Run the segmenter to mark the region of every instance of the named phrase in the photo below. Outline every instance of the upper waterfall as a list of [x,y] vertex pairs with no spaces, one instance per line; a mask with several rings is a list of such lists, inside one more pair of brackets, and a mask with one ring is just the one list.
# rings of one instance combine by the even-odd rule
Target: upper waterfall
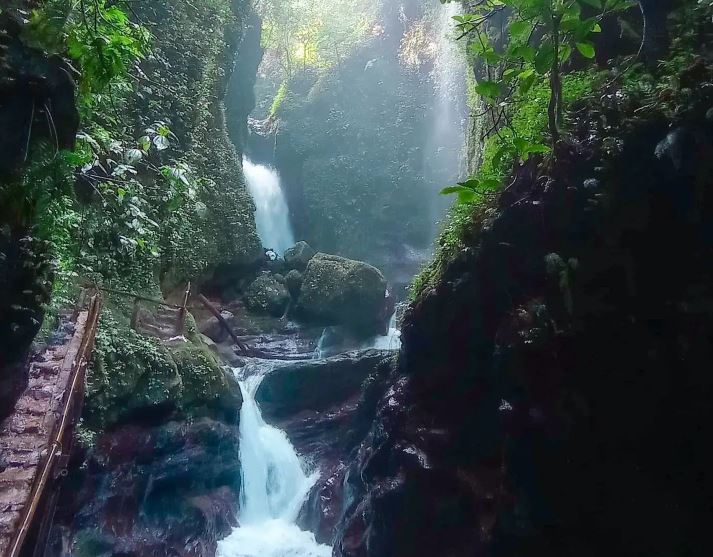
[[279,175],[275,169],[254,163],[245,157],[242,163],[248,189],[256,205],[256,211],[255,215],[257,230],[264,247],[274,249],[280,254],[295,244],[295,240],[289,218],[289,211],[285,196],[282,190]]

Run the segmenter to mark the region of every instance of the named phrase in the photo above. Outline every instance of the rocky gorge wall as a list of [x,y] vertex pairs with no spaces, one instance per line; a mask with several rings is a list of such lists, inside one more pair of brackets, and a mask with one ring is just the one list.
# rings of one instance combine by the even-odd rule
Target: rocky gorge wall
[[335,539],[335,556],[476,555],[707,555],[711,549],[704,525],[711,521],[709,469],[712,463],[705,445],[711,431],[713,384],[708,369],[713,352],[713,317],[711,310],[713,188],[710,58],[691,57],[674,65],[675,79],[646,96],[611,82],[599,94],[574,106],[572,139],[559,147],[556,166],[548,167],[534,160],[516,168],[495,208],[474,214],[465,248],[447,264],[440,279],[424,288],[403,318],[403,350],[384,387],[373,424],[345,478],[350,497]]

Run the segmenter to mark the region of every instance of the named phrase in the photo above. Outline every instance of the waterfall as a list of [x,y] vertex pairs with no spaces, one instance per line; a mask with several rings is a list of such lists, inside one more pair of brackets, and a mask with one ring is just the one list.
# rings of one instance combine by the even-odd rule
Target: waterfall
[[280,254],[295,244],[294,237],[290,223],[287,203],[281,187],[279,175],[275,169],[262,165],[256,164],[244,157],[243,167],[248,189],[256,205],[256,211],[255,215],[257,230],[264,247],[274,249]]
[[302,505],[318,477],[318,473],[306,474],[294,448],[284,432],[265,423],[254,397],[264,375],[256,374],[239,381],[243,402],[240,414],[240,454],[242,486],[239,507],[239,526],[226,538],[218,543],[216,557],[331,557],[332,550],[329,546],[318,544],[313,533],[301,530],[295,523]]
[[[453,2],[437,7],[436,19],[434,23],[435,47],[437,54],[431,76],[435,90],[435,102],[433,108],[433,125],[425,151],[426,156],[425,163],[427,176],[438,191],[443,187],[457,181],[460,176],[463,159],[468,109],[466,105],[467,91],[467,69],[465,53],[461,50],[462,46],[456,41],[454,16],[460,14],[462,10],[460,3]],[[450,198],[439,196],[440,201],[432,204],[433,217],[437,220],[450,203]]]

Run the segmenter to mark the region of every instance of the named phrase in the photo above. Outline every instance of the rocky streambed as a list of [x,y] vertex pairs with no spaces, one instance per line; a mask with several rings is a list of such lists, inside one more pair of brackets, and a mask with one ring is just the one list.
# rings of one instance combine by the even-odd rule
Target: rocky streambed
[[[153,422],[149,418],[117,425],[89,440],[90,445],[75,456],[71,476],[65,484],[51,539],[52,555],[214,555],[217,541],[228,535],[238,523],[237,511],[241,486],[237,403],[232,420],[213,415]],[[331,543],[340,515],[344,496],[342,486],[350,451],[371,422],[372,415],[368,395],[369,386],[388,364],[392,352],[373,350],[346,353],[326,359],[290,362],[249,358],[243,363],[257,373],[267,374],[256,395],[266,421],[285,431],[299,454],[303,455],[310,470],[319,470],[319,478],[300,514],[299,525],[314,532],[320,542]]]

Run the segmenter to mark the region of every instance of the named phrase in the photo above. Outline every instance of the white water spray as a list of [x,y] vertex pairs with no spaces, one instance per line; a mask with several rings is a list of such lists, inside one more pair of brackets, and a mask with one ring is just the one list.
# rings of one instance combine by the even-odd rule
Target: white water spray
[[293,447],[284,432],[265,423],[254,397],[264,375],[252,375],[239,382],[243,400],[240,416],[240,455],[242,484],[239,511],[239,526],[226,538],[218,543],[216,557],[331,557],[332,549],[328,546],[317,543],[313,534],[299,529],[295,522],[303,503],[318,477],[318,472],[307,475]]
[[399,350],[401,347],[401,332],[397,327],[396,313],[394,313],[391,318],[387,335],[383,336],[378,336],[362,347],[384,350]]
[[[452,2],[438,7],[434,28],[436,56],[431,76],[435,89],[435,97],[433,125],[425,151],[426,156],[425,161],[426,175],[438,191],[445,186],[455,183],[461,177],[465,140],[468,109],[465,100],[467,96],[467,70],[466,57],[461,45],[456,40],[454,17],[462,12],[462,6],[457,2]],[[443,196],[436,196],[436,202],[432,204],[432,223],[438,220],[450,204],[450,198]]]
[[288,206],[280,182],[280,177],[275,169],[263,165],[255,164],[248,159],[243,158],[243,167],[248,189],[256,205],[256,222],[257,230],[264,247],[274,249],[280,254],[295,244],[294,235],[290,224]]

